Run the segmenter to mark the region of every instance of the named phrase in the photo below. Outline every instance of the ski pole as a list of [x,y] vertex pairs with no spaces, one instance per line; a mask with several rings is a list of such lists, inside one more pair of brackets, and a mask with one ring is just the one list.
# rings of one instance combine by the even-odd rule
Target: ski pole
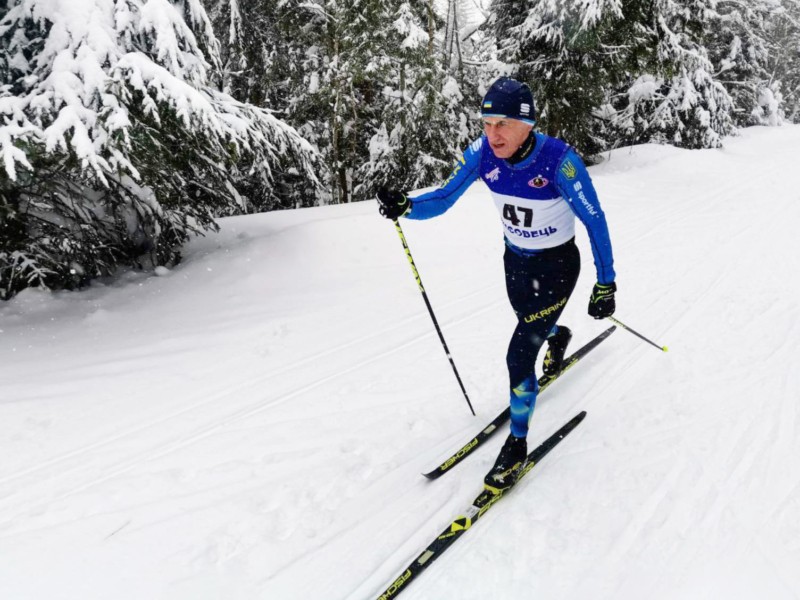
[[461,390],[463,393],[472,415],[476,415],[456,367],[432,308],[409,248],[408,244],[399,222],[395,218],[394,223],[418,286],[445,352],[450,363]]
[[609,316],[608,319],[617,325],[628,331],[641,339],[666,353],[668,350],[667,346],[660,346],[618,320],[613,317]]

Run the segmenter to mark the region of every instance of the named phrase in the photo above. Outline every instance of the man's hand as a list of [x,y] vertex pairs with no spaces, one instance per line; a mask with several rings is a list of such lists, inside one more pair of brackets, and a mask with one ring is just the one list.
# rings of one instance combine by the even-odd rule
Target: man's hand
[[615,311],[615,293],[617,288],[615,282],[608,284],[595,283],[590,299],[588,310],[589,315],[596,319],[603,319],[612,316]]
[[377,197],[379,205],[379,211],[381,215],[389,219],[394,220],[406,214],[411,208],[411,201],[404,193],[384,188],[380,188],[377,193]]

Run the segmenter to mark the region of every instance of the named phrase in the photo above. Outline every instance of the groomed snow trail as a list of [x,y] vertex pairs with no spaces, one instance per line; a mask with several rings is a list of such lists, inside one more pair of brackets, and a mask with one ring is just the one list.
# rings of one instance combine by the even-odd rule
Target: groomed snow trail
[[[0,590],[13,600],[182,599],[358,600],[374,597],[477,493],[504,435],[441,479],[431,483],[420,476],[480,428],[506,405],[505,348],[514,325],[503,287],[501,230],[484,186],[477,183],[446,216],[427,222],[402,222],[412,252],[478,416],[471,417],[432,327],[393,227],[378,216],[373,202],[224,219],[221,233],[191,243],[185,263],[161,277],[132,274],[82,292],[50,294],[29,290],[0,308],[0,453]],[[406,600],[502,598],[612,599],[800,599],[800,376],[797,369],[800,320],[796,223],[800,221],[800,178],[796,166],[800,126],[748,129],[720,150],[688,151],[653,145],[617,150],[591,172],[610,224],[618,275],[618,318],[671,349],[666,355],[620,330],[540,398],[528,440],[536,444],[581,409],[587,419],[508,496],[402,595]],[[585,315],[594,272],[586,236],[578,225],[584,272],[562,320],[575,331],[575,348],[608,326]]]

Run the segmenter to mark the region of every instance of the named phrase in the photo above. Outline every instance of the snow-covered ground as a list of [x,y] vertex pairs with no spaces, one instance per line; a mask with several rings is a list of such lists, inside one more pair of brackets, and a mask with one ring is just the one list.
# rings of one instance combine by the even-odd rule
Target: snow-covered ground
[[[131,274],[81,292],[49,294],[30,289],[0,308],[0,596],[5,600],[306,600],[361,600],[375,597],[477,494],[504,435],[437,482],[419,476],[482,428],[506,404],[505,346],[515,323],[503,287],[501,229],[484,186],[477,183],[447,215],[431,221],[403,223],[412,252],[478,416],[472,418],[440,346],[393,227],[378,216],[374,202],[224,219],[221,233],[191,243],[184,264],[159,276]],[[800,220],[800,126],[746,130],[721,150],[691,151],[652,146],[618,150],[591,171],[610,224],[618,274],[618,318],[671,349],[665,355],[621,330],[541,396],[528,439],[533,446],[581,409],[589,412],[582,425],[402,595],[412,599],[800,599],[800,298],[797,224]],[[579,226],[584,271],[562,321],[573,327],[577,347],[607,326],[585,315],[594,272],[585,234]]]

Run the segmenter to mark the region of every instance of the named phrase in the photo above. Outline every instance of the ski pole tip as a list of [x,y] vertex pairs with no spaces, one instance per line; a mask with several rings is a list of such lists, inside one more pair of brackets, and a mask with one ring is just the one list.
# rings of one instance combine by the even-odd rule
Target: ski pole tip
[[661,348],[663,352],[668,352],[668,347],[666,346],[664,346]]

